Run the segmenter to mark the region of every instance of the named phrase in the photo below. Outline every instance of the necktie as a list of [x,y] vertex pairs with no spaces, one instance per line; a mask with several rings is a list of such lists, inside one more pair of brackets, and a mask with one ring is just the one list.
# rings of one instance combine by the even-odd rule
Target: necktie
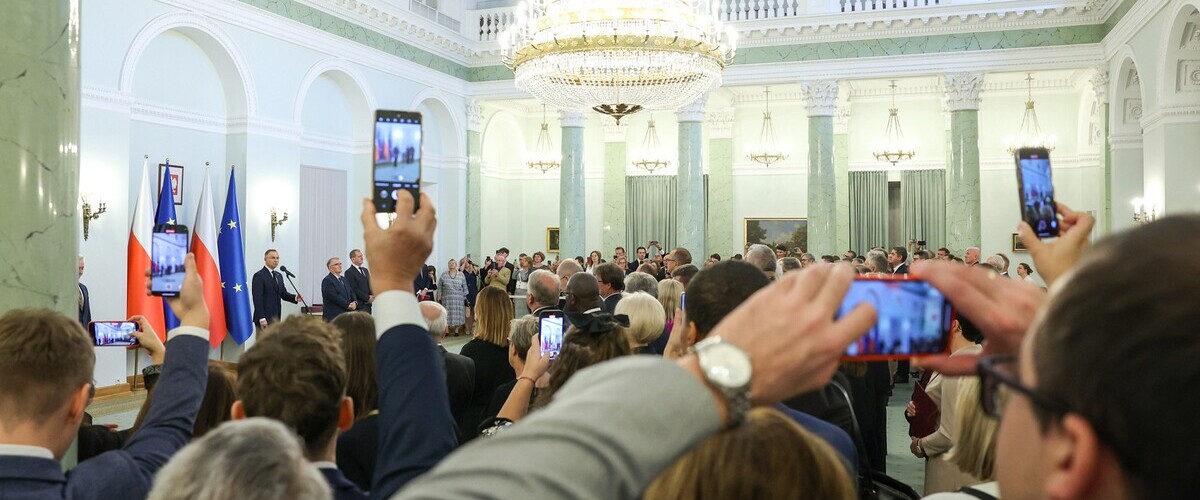
[[83,289],[81,285],[77,286],[78,294],[78,307],[81,312],[84,307],[84,302]]
[[272,274],[279,289],[284,291],[284,284],[282,276],[278,271],[272,271]]
[[353,294],[349,287],[345,281],[342,276],[338,276],[337,278],[339,282],[347,296],[352,298]]

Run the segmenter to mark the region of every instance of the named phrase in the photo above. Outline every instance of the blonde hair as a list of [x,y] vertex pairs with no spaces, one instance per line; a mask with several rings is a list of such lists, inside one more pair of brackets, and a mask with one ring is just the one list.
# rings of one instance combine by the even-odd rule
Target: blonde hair
[[665,317],[669,317],[673,318],[676,310],[680,307],[680,299],[684,289],[681,283],[672,279],[658,281],[658,299],[665,313]]
[[505,290],[495,287],[485,287],[478,294],[474,312],[477,322],[474,338],[482,340],[503,347],[507,347],[510,324],[514,317],[514,307]]
[[776,410],[769,408],[756,408],[749,412],[744,423],[712,436],[678,460],[660,475],[644,492],[644,499],[711,498],[715,499],[788,498],[855,499],[855,490],[843,462],[830,446]]
[[[972,376],[959,378],[957,397],[955,404],[958,429],[956,442],[945,458],[955,464],[962,472],[986,481],[994,478],[996,455],[998,420],[987,415],[979,402],[981,386],[979,377]],[[1007,392],[1001,391],[1002,398],[1007,400]]]
[[656,298],[644,292],[638,292],[627,294],[618,302],[613,314],[625,314],[629,316],[630,326],[626,330],[631,346],[645,345],[662,335],[665,325],[665,317],[661,312],[661,305]]

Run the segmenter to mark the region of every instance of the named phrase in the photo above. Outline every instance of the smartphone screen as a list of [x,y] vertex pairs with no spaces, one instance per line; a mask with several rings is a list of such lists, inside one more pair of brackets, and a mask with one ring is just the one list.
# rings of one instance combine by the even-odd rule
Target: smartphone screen
[[1059,233],[1059,225],[1057,219],[1057,211],[1052,181],[1049,154],[1045,148],[1021,148],[1016,154],[1018,181],[1022,214],[1023,220],[1029,224],[1039,238],[1056,237]]
[[133,336],[133,332],[138,330],[137,323],[129,321],[95,321],[89,324],[89,329],[95,346],[134,346],[139,344],[137,338]]
[[556,358],[562,346],[564,331],[564,317],[560,314],[556,315],[551,315],[541,316],[540,321],[539,332],[541,344],[541,353],[544,355],[549,352],[551,359]]
[[837,313],[838,318],[847,314],[862,302],[871,303],[877,312],[877,323],[868,333],[847,348],[845,356],[857,360],[900,359],[913,356],[943,353],[947,351],[951,319],[951,309],[949,303],[939,291],[925,281],[904,279],[860,279],[853,282]]
[[372,188],[376,209],[380,213],[394,213],[399,190],[408,190],[414,199],[414,211],[418,208],[421,171],[422,144],[422,115],[416,112],[377,110],[374,129],[373,176],[373,184]]
[[180,225],[157,225],[152,235],[151,276],[151,294],[156,295],[173,297],[178,295],[181,289],[185,275],[184,261],[188,250],[188,231],[186,226]]
[[681,292],[680,299],[680,309],[686,311],[686,292]]

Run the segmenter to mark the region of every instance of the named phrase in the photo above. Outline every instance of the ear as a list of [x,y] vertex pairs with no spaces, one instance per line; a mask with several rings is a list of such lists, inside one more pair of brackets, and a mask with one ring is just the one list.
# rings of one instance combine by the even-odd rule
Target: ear
[[242,401],[240,399],[235,401],[232,405],[231,410],[231,420],[239,420],[246,419],[247,417]]
[[1046,494],[1049,498],[1062,499],[1084,498],[1093,494],[1090,490],[1093,485],[1101,484],[1097,477],[1101,471],[1100,463],[1101,445],[1090,423],[1077,414],[1067,414],[1056,426],[1047,430],[1046,439],[1050,442],[1046,448],[1048,461],[1051,467],[1045,483]]
[[690,347],[696,344],[698,340],[699,336],[695,323],[689,322],[688,321],[686,329],[685,346]]
[[353,399],[348,396],[344,396],[340,403],[338,420],[337,424],[339,431],[345,431],[350,429],[353,425],[355,421],[355,414],[354,410]]
[[86,383],[70,395],[66,416],[71,427],[78,427],[82,421],[92,393],[92,384]]

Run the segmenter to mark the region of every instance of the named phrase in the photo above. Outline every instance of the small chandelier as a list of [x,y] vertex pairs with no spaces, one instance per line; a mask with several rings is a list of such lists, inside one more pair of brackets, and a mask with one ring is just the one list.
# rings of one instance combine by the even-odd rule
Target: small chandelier
[[642,155],[641,158],[632,162],[635,167],[645,170],[651,173],[665,168],[670,165],[670,161],[661,147],[654,120],[650,118],[644,139]]
[[877,144],[873,151],[873,155],[877,160],[890,162],[894,165],[901,161],[912,159],[915,155],[915,148],[914,144],[905,139],[898,116],[898,111],[895,103],[896,85],[895,80],[892,80],[890,85],[892,102],[882,144]]
[[559,168],[561,164],[561,152],[554,150],[553,144],[548,131],[548,124],[546,120],[546,106],[543,104],[543,119],[535,149],[526,163],[528,167],[545,173],[550,170]]
[[753,161],[769,166],[774,163],[785,159],[789,156],[781,150],[777,145],[776,137],[769,108],[769,88],[764,88],[764,92],[766,99],[766,108],[763,114],[763,120],[760,135],[760,140],[757,149],[751,151],[748,157]]
[[1133,219],[1136,224],[1146,224],[1157,220],[1160,215],[1156,206],[1152,203],[1147,201],[1142,198],[1135,198],[1132,203],[1134,208]]
[[1025,148],[1044,148],[1048,151],[1055,149],[1056,136],[1052,135],[1047,136],[1042,132],[1035,109],[1035,105],[1032,95],[1032,84],[1033,78],[1031,72],[1026,77],[1027,85],[1027,100],[1025,104],[1025,110],[1020,127],[1016,136],[1009,135],[1005,140],[1006,149],[1011,154],[1015,154],[1018,149]]

